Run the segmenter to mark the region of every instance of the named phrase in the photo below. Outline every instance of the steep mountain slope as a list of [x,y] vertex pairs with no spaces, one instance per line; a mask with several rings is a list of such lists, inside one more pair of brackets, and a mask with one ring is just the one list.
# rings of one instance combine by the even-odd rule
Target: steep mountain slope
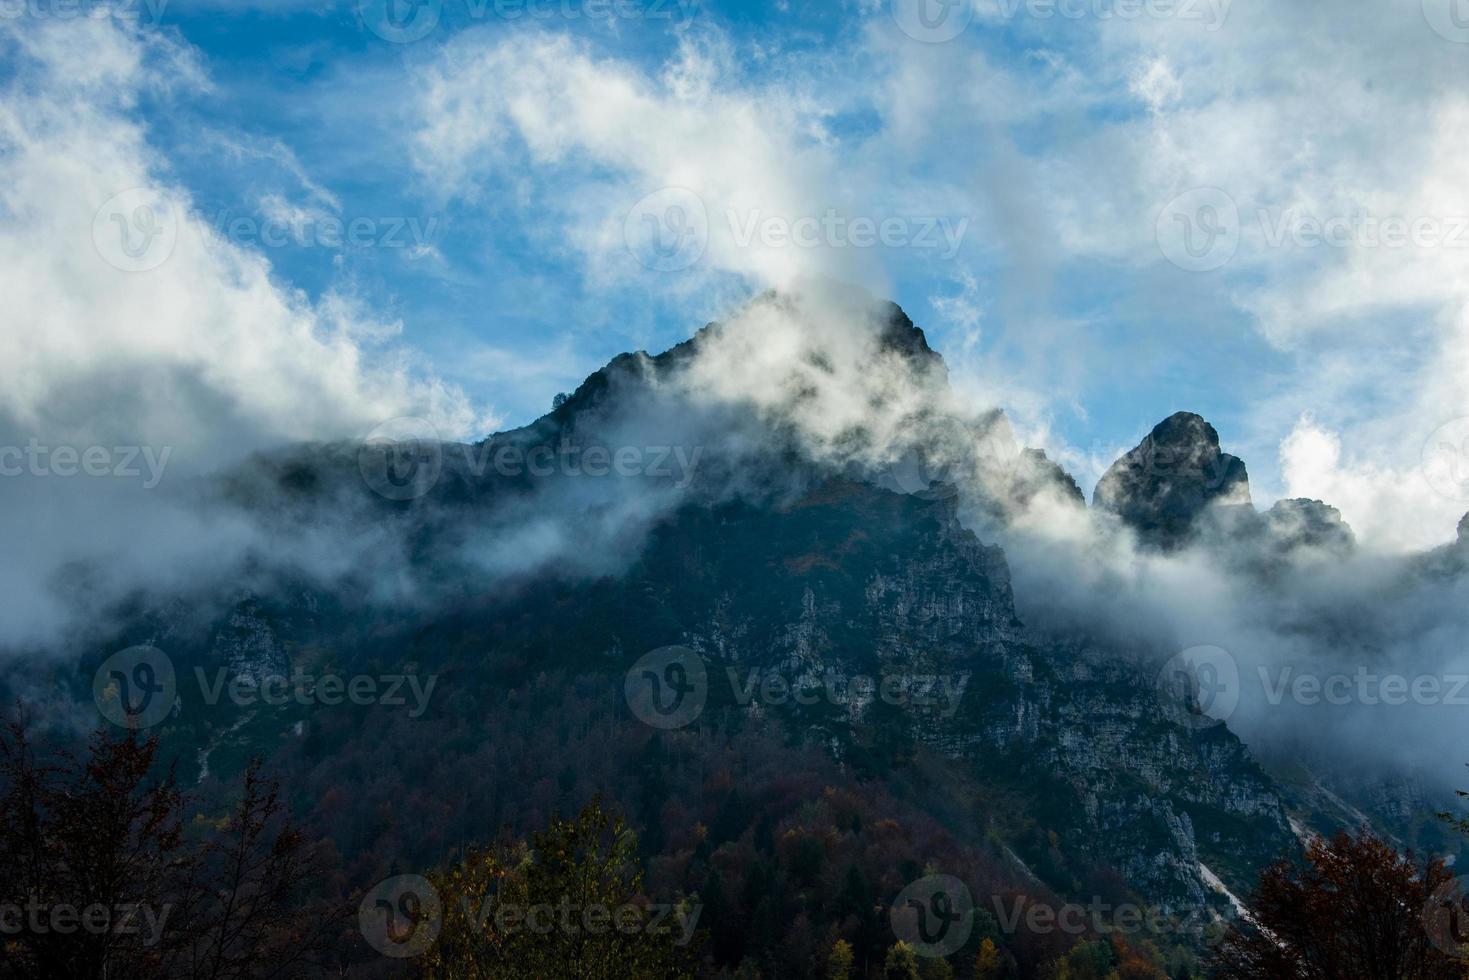
[[[140,595],[92,640],[71,683],[84,701],[102,658],[138,643],[163,649],[179,684],[175,704],[155,730],[215,778],[263,752],[289,773],[296,804],[338,844],[350,882],[441,861],[451,848],[534,823],[602,791],[637,818],[662,882],[685,892],[705,891],[719,840],[701,845],[688,837],[734,804],[711,770],[765,771],[770,746],[783,739],[833,785],[874,786],[953,835],[953,846],[903,845],[910,871],[962,846],[988,854],[951,873],[982,873],[996,889],[1031,887],[1070,896],[1127,895],[1199,924],[1225,913],[1264,864],[1297,846],[1286,807],[1307,808],[1300,783],[1282,789],[1227,726],[1205,716],[1195,679],[1158,674],[1172,650],[1047,613],[1047,596],[1030,596],[1031,622],[1020,617],[1005,550],[976,536],[961,514],[1000,528],[1017,512],[1090,516],[1075,481],[1042,453],[1020,449],[999,412],[972,413],[954,402],[943,361],[899,308],[826,287],[796,296],[769,295],[661,355],[622,354],[535,422],[472,446],[439,442],[429,433],[358,445],[307,446],[250,461],[207,487],[207,505],[250,517],[266,542],[230,583],[201,582],[190,595]],[[1244,462],[1221,452],[1217,432],[1199,416],[1179,412],[1118,462],[1096,488],[1096,509],[1159,551],[1230,541],[1229,560],[1257,579],[1290,574],[1299,555],[1351,551],[1351,531],[1320,501],[1285,501],[1261,516],[1251,507]],[[294,673],[395,677],[423,697],[404,705],[204,696],[221,679],[257,693],[270,678]],[[634,686],[669,678],[670,656],[701,707],[666,728],[640,710]]]

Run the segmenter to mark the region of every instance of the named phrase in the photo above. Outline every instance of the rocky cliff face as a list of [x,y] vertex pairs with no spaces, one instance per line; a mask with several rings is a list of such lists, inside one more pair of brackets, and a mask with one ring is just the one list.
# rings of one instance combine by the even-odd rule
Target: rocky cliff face
[[[793,685],[846,687],[854,677],[890,679],[902,687],[935,678],[933,690],[962,691],[956,699],[931,705],[909,703],[881,715],[881,725],[908,727],[917,742],[967,766],[976,779],[1029,797],[1072,869],[1110,865],[1149,900],[1178,913],[1226,904],[1200,868],[1205,865],[1241,891],[1258,868],[1293,845],[1281,797],[1241,743],[1222,726],[1198,727],[1195,719],[1175,716],[1156,694],[1154,668],[1091,642],[1036,634],[1015,618],[1007,564],[999,548],[984,545],[957,523],[955,500],[925,501],[861,484],[826,485],[782,514],[743,518],[735,535],[759,534],[770,594],[752,604],[739,552],[713,548],[698,526],[667,528],[655,548],[700,549],[704,571],[722,582],[717,597],[701,616],[696,607],[681,640],[707,658],[717,678],[730,668],[782,676]],[[845,702],[839,719],[755,700],[746,710],[824,726],[839,754],[855,751],[876,698]],[[1016,848],[1038,866],[1047,860],[1046,850],[1021,841]]]
[[266,677],[286,677],[290,671],[288,658],[268,615],[252,597],[246,596],[239,601],[215,634],[213,641],[213,658],[228,667],[231,675],[258,686]]

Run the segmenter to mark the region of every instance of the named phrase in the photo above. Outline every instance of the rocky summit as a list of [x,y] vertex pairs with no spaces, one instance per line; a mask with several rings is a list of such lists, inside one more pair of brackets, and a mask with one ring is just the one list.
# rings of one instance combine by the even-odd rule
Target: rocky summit
[[1198,519],[1212,508],[1250,504],[1248,476],[1243,460],[1221,451],[1217,430],[1199,415],[1179,411],[1157,425],[1141,443],[1114,463],[1097,484],[1093,498],[1096,507],[1116,514],[1144,543],[1164,549],[1175,548],[1189,540],[1196,531]]

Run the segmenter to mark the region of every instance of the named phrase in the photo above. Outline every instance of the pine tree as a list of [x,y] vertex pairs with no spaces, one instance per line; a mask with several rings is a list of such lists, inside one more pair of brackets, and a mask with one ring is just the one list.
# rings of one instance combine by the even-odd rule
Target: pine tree
[[939,957],[931,957],[924,960],[920,967],[920,977],[924,980],[953,980],[954,975],[953,970],[946,959]]
[[974,964],[974,974],[975,980],[1000,980],[1001,974],[1001,963],[1000,952],[993,941],[986,937],[982,942]]
[[851,945],[847,941],[838,939],[833,945],[827,957],[825,976],[825,980],[849,980],[854,961],[854,955]]
[[884,964],[883,980],[922,980],[918,967],[916,952],[912,946],[900,940],[889,949]]

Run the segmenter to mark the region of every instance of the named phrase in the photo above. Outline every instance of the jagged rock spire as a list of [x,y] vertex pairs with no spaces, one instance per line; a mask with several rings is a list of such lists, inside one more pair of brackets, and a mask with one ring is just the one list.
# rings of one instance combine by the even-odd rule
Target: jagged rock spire
[[1217,430],[1199,415],[1181,411],[1160,422],[1140,444],[1113,464],[1099,482],[1093,497],[1094,506],[1114,512],[1148,544],[1167,549],[1178,546],[1191,536],[1197,518],[1208,508],[1218,505],[1247,505],[1251,503],[1245,462],[1220,450]]

